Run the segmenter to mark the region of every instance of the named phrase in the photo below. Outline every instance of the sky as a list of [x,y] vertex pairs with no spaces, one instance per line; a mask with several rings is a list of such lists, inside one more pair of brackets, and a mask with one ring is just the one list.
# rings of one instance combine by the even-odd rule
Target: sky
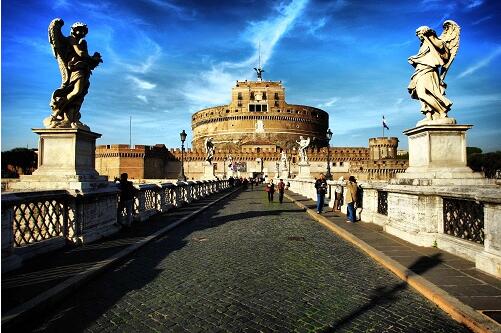
[[400,148],[407,149],[407,137],[401,132],[414,126],[421,118],[419,102],[410,98],[406,88],[414,69],[407,62],[407,58],[418,53],[419,43],[414,30],[426,24],[441,34],[443,21],[452,19],[462,26],[459,51],[447,74],[447,96],[454,104],[449,114],[460,124],[475,125],[467,133],[468,146],[481,147],[485,152],[501,150],[501,2],[493,0],[438,0],[392,1],[308,0],[268,1],[239,0],[223,1],[183,0],[80,1],[1,0],[1,151],[19,147],[36,147],[38,138],[30,129],[43,127],[42,122],[50,113],[50,95],[60,85],[61,77],[47,38],[47,28],[52,19],[59,17],[64,20],[63,33],[69,35],[70,26],[76,21],[85,22],[90,30],[87,39],[89,53],[100,52],[104,62],[93,71],[90,88],[81,110],[82,122],[102,135],[97,144],[129,144],[129,120],[132,115],[132,144],[164,144],[170,148],[180,147],[179,133],[185,128],[191,146],[191,114],[203,108],[229,103],[235,80],[254,80],[260,48],[264,80],[283,81],[287,103],[317,106],[329,113],[329,126],[333,132],[332,146],[368,146],[369,137],[382,136],[382,115],[391,129],[384,134],[400,138]]

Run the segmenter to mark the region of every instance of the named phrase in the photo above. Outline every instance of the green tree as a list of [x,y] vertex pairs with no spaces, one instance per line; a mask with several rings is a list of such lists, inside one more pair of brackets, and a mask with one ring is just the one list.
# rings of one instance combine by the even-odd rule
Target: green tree
[[481,149],[477,147],[467,147],[466,150],[467,156],[471,155],[472,154],[478,154],[482,153],[482,149]]
[[35,149],[21,148],[14,148],[14,149],[7,151],[1,153],[2,177],[19,177],[20,174],[30,174],[36,169],[37,165],[37,155]]
[[496,152],[488,153],[481,154],[483,153],[475,153],[468,156],[468,166],[475,171],[480,171],[484,172],[487,178],[495,178],[497,173],[501,171],[501,150]]

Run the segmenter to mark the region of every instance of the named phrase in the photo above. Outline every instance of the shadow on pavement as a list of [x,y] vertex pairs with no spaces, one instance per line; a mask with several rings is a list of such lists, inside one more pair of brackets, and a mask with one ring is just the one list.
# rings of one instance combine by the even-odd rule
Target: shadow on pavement
[[[13,326],[2,326],[2,332],[80,332],[85,330],[117,303],[121,298],[142,288],[154,280],[164,269],[157,268],[161,261],[171,253],[181,249],[191,241],[193,241],[189,235],[197,231],[214,227],[228,222],[227,217],[223,216],[216,219],[216,225],[208,216],[213,216],[235,197],[230,196],[217,203],[201,214],[173,229],[141,249],[149,253],[146,259],[144,255],[140,257],[133,255],[126,258],[113,267],[109,267],[105,270],[103,275],[76,287],[74,293],[61,302],[50,304],[43,309],[30,316],[30,320],[26,320]],[[151,223],[159,223],[170,215],[166,213],[152,218]],[[95,250],[100,250],[101,245],[105,248],[111,245],[109,240],[106,245],[97,243],[90,245]],[[136,230],[132,229],[121,235],[130,238]],[[76,248],[72,256],[80,251],[84,256],[86,251]],[[146,230],[137,230],[142,236],[146,235]],[[230,216],[230,221],[238,218]],[[234,196],[238,196],[241,192],[237,192]],[[115,243],[122,243],[115,239]]]
[[[390,287],[380,287],[373,290],[369,301],[365,304],[352,311],[352,312],[335,322],[328,328],[321,332],[335,332],[339,330],[354,321],[359,316],[371,309],[377,306],[386,304],[395,300],[395,295],[400,291],[407,288],[407,282],[402,282]],[[430,256],[423,256],[416,260],[408,269],[418,275],[427,271],[443,262],[440,253]]]

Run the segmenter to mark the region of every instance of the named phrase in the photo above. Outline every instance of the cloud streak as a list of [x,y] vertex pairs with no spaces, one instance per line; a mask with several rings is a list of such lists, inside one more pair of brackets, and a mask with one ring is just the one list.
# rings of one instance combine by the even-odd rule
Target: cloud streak
[[156,84],[149,82],[145,80],[140,79],[132,75],[128,75],[127,78],[134,83],[136,88],[143,90],[150,90],[155,88],[156,86]]
[[188,101],[194,108],[226,103],[229,98],[229,92],[233,83],[237,80],[246,78],[244,72],[248,76],[251,72],[251,68],[257,65],[259,56],[263,67],[269,61],[277,44],[284,35],[291,29],[306,7],[308,0],[294,0],[286,5],[282,3],[274,8],[274,12],[267,19],[259,21],[251,21],[241,38],[251,44],[254,48],[254,52],[250,57],[238,62],[229,62],[225,61],[212,65],[211,69],[203,72],[197,77],[186,84],[184,95]]
[[479,70],[489,65],[490,62],[494,59],[501,54],[501,46],[498,46],[494,51],[487,56],[468,68],[464,71],[458,75],[458,78],[463,78],[465,77],[473,74]]

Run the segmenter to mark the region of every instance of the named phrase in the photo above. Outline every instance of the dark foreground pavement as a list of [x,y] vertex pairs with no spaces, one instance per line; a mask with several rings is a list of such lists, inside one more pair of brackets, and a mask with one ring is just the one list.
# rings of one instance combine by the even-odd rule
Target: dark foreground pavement
[[[183,224],[138,250],[125,261],[73,292],[65,301],[42,317],[30,321],[31,330],[57,332],[249,332],[328,332],[467,332],[469,331],[360,251],[321,226],[291,202],[267,204],[263,191],[246,191],[218,203],[188,223]],[[422,270],[433,268],[431,264]]]
[[312,200],[298,194],[288,191],[286,196],[301,207],[307,209],[308,214],[323,225],[349,241],[360,248],[378,262],[418,289],[424,295],[438,304],[450,314],[476,331],[483,332],[501,332],[501,280],[477,270],[474,263],[436,248],[424,247],[417,246],[384,232],[382,227],[374,224],[361,222],[353,223],[346,223],[346,215],[339,212],[331,212],[329,208],[321,214],[316,214],[316,203]]

